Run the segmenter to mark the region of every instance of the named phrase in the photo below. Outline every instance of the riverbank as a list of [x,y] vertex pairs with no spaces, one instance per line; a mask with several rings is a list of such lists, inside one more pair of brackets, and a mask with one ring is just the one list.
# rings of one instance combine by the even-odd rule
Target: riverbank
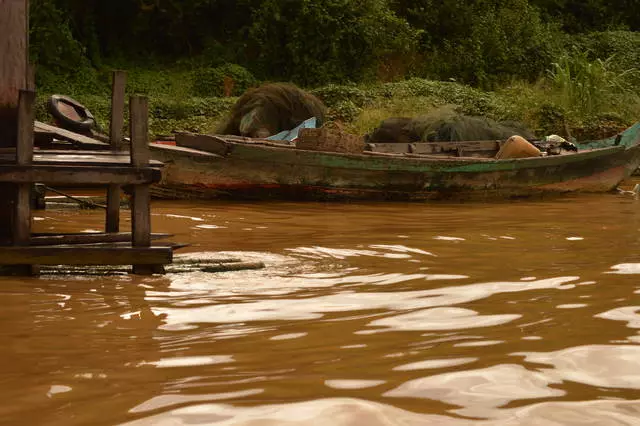
[[[545,77],[534,83],[515,81],[491,91],[485,91],[452,81],[437,81],[415,78],[394,82],[354,85],[329,85],[307,89],[322,99],[329,109],[328,113],[331,120],[340,120],[352,133],[363,134],[369,132],[383,119],[392,116],[416,116],[444,106],[450,106],[465,114],[485,116],[499,120],[512,120],[521,121],[540,135],[555,133],[572,136],[580,140],[603,138],[629,126],[640,118],[640,96],[634,92],[629,73],[614,72],[611,66],[602,61],[591,62],[578,58],[564,64],[559,64]],[[153,137],[184,131],[207,133],[214,132],[242,91],[233,90],[234,80],[229,78],[232,96],[202,96],[198,94],[212,92],[199,86],[212,83],[199,79],[201,71],[184,69],[138,69],[128,70],[128,93],[144,93],[150,98],[150,131]],[[109,95],[100,88],[93,90],[60,84],[54,90],[73,97],[92,111],[101,127],[108,128]],[[45,109],[46,100],[52,93],[52,88],[39,93],[37,115],[40,120],[49,121],[50,117]],[[260,82],[239,81],[238,85],[255,86]],[[576,75],[575,70],[581,68],[586,75]]]

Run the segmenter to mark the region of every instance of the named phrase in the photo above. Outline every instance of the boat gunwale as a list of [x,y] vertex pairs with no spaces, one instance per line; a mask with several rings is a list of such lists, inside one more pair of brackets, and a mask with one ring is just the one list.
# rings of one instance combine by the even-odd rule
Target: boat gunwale
[[[408,153],[386,153],[366,151],[359,153],[347,153],[298,149],[294,146],[246,142],[224,141],[232,147],[239,147],[243,150],[274,152],[300,153],[306,155],[314,155],[363,161],[380,160],[386,159],[397,163],[410,165],[421,164],[430,165],[437,164],[466,166],[476,164],[480,164],[488,166],[494,166],[498,169],[517,167],[538,167],[578,161],[594,157],[610,155],[637,146],[640,140],[636,144],[629,146],[622,145],[597,148],[589,148],[570,154],[508,159],[501,159],[477,157],[465,157],[432,155]],[[228,158],[225,156],[198,149],[181,146],[172,146],[163,144],[149,143],[153,149],[169,151],[181,154],[197,155],[205,158],[220,159]],[[229,155],[233,155],[233,149]]]

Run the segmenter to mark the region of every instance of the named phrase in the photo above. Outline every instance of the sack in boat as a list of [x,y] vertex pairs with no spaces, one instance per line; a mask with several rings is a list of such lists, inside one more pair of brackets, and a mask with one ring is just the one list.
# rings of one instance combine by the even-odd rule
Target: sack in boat
[[361,136],[350,134],[338,128],[333,128],[323,127],[318,129],[314,128],[305,128],[300,130],[296,145],[297,148],[307,150],[332,152],[351,153],[361,153],[364,149],[364,138]]
[[517,135],[509,138],[502,146],[495,156],[496,159],[510,159],[519,158],[536,157],[541,156],[541,152],[539,149],[522,137]]

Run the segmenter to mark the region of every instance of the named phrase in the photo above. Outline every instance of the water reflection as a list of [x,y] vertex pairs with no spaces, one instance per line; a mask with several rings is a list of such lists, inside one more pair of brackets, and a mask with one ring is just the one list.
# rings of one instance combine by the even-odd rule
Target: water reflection
[[591,386],[633,389],[640,389],[640,346],[616,345],[588,345],[569,348],[558,351],[543,353],[521,353],[527,362],[546,364],[552,365],[553,369],[540,369],[549,377],[586,384]]
[[574,402],[551,402],[535,404],[522,408],[503,410],[500,417],[488,421],[463,419],[431,414],[419,414],[396,408],[389,405],[351,398],[333,398],[299,403],[266,405],[255,407],[240,407],[218,404],[198,405],[172,410],[167,413],[129,423],[125,426],[144,426],[148,425],[167,426],[205,425],[228,426],[286,425],[355,426],[364,424],[374,426],[413,426],[432,425],[455,426],[535,426],[539,425],[560,426],[596,425],[601,426],[635,426],[640,418],[640,401],[596,401]]
[[503,406],[513,401],[527,399],[562,396],[566,393],[559,389],[550,388],[550,385],[560,383],[560,381],[551,379],[543,374],[529,370],[520,365],[510,364],[504,364],[486,368],[446,373],[409,381],[382,395],[393,398],[418,398],[433,399],[461,407],[453,411],[459,414],[472,417],[490,417],[494,408]]

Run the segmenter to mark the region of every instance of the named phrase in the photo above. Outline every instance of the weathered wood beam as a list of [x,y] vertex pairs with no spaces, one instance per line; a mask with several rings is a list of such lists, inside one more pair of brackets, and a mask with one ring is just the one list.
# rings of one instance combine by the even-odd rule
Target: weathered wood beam
[[39,133],[45,133],[59,139],[68,141],[83,148],[100,149],[110,149],[110,145],[100,141],[81,134],[77,133],[38,121],[34,121],[35,131]]
[[[131,242],[132,236],[131,232],[122,232],[118,233],[85,233],[63,234],[32,234],[31,239],[31,246],[53,245],[72,244],[112,243],[127,242]],[[150,240],[158,240],[168,238],[173,234],[162,233],[150,234]]]
[[39,265],[127,265],[134,264],[143,265],[160,265],[172,263],[172,249],[168,247],[116,247],[118,248],[89,246],[75,247],[48,247],[0,247],[0,265],[34,264]]
[[[18,121],[16,155],[16,164],[19,166],[31,166],[33,158],[33,120],[35,113],[34,105],[36,96],[34,91],[21,90],[19,96],[19,110]],[[17,185],[17,195],[14,207],[13,234],[13,244],[28,246],[30,241],[31,223],[30,197],[32,188],[32,183],[21,183]]]
[[[130,158],[128,153],[122,153],[107,151],[100,153],[93,151],[84,151],[38,150],[34,152],[33,163],[43,165],[53,165],[94,166],[98,167],[103,166],[130,166]],[[15,148],[0,148],[0,162],[11,163],[16,160]],[[161,167],[163,163],[154,160],[149,164],[154,167]],[[4,151],[9,150],[9,152]]]
[[114,183],[122,185],[133,184],[147,184],[157,182],[161,179],[161,173],[159,169],[148,168],[140,169],[134,169],[130,167],[115,166],[105,167],[100,171],[93,167],[81,166],[51,165],[24,166],[0,164],[0,182],[22,183],[43,182],[53,185],[58,184],[80,184],[103,185]]
[[[140,96],[131,96],[130,101],[130,134],[131,142],[130,153],[132,166],[140,168],[149,166],[150,154],[148,139],[148,98]],[[133,185],[131,207],[132,237],[132,246],[137,247],[146,247],[150,246],[151,223],[150,200],[150,185]],[[137,263],[133,263],[133,270],[134,274],[149,274],[160,271],[158,267],[148,266]]]
[[[126,73],[123,71],[114,71],[112,75],[112,89],[111,110],[110,133],[110,146],[113,151],[120,151],[122,147],[125,101]],[[105,227],[106,232],[118,232],[120,227],[120,203],[121,189],[119,185],[108,185],[106,198],[107,198],[106,220]]]

